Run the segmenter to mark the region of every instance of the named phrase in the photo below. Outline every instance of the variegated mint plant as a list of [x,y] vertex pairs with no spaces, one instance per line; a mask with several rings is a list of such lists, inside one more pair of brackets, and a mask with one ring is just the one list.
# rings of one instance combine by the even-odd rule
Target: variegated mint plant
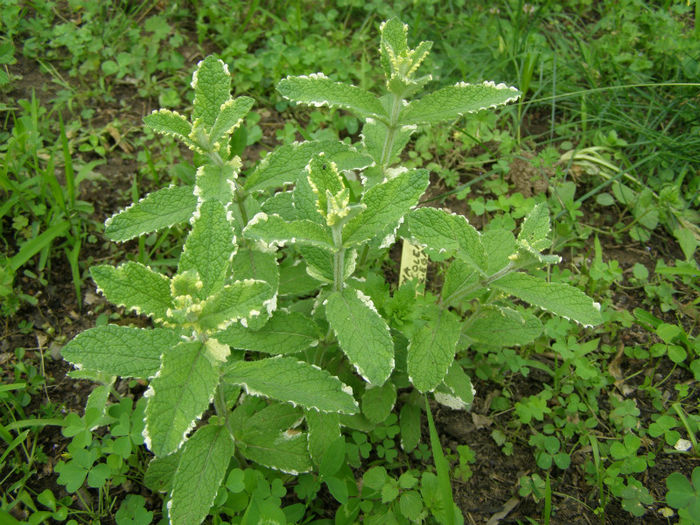
[[[252,106],[251,98],[230,98],[231,80],[226,65],[211,56],[200,63],[192,81],[195,95],[191,119],[165,109],[146,116],[146,124],[158,132],[172,135],[194,150],[201,161],[194,186],[172,187],[157,191],[106,221],[106,235],[119,242],[187,220],[191,225],[174,275],[163,274],[137,262],[127,262],[117,267],[104,265],[91,268],[92,277],[107,300],[153,319],[154,328],[147,329],[116,325],[97,326],[80,334],[63,348],[63,358],[98,376],[120,376],[149,380],[144,437],[155,458],[149,468],[166,476],[170,495],[168,510],[171,523],[200,523],[207,514],[235,451],[241,457],[291,473],[312,470],[306,432],[295,431],[306,410],[334,414],[353,414],[359,409],[350,389],[330,373],[299,358],[296,353],[318,343],[318,330],[300,313],[276,310],[279,274],[275,253],[260,250],[240,236],[250,211],[258,208],[238,181],[241,161],[229,153],[228,139]],[[245,361],[243,351],[230,348],[250,326],[265,326],[266,341],[249,345],[272,356]],[[263,408],[248,400],[232,411],[243,385],[248,393],[274,400]],[[192,432],[200,419],[213,403],[216,415]],[[278,345],[280,334],[297,331]]]
[[[406,26],[394,18],[381,25],[380,58],[387,82],[382,96],[328,78],[320,73],[281,80],[277,90],[296,102],[347,109],[364,121],[361,142],[313,141],[281,145],[245,174],[228,144],[254,102],[248,97],[231,98],[231,79],[225,63],[211,56],[200,63],[193,77],[194,101],[190,118],[168,110],[155,111],[144,120],[154,131],[172,136],[193,150],[197,171],[194,185],[160,189],[106,221],[105,234],[117,243],[188,221],[190,226],[175,273],[166,275],[137,262],[91,268],[92,276],[106,299],[152,319],[154,328],[107,325],[86,330],[62,349],[64,358],[98,377],[131,377],[147,380],[144,441],[155,456],[145,477],[169,492],[167,507],[171,523],[200,523],[206,516],[231,462],[240,465],[247,460],[289,473],[308,472],[322,465],[329,454],[343,454],[341,427],[345,426],[366,431],[385,420],[394,408],[399,388],[411,388],[412,393],[400,412],[402,446],[410,451],[420,438],[420,403],[413,402],[420,392],[454,408],[469,408],[474,396],[471,381],[454,357],[477,341],[492,343],[495,332],[504,346],[525,344],[537,338],[543,327],[533,310],[514,305],[512,298],[589,326],[601,322],[597,305],[576,287],[550,282],[526,272],[559,261],[545,251],[551,247],[549,214],[543,205],[536,206],[521,225],[518,235],[494,227],[481,234],[462,216],[417,205],[429,183],[429,171],[400,167],[401,153],[418,127],[452,119],[517,100],[519,90],[498,83],[457,84],[420,96],[430,76],[415,76],[432,45],[429,41],[409,49]],[[383,280],[380,261],[397,235],[421,246],[436,261],[449,261],[440,292],[417,295],[412,284],[393,289]]]

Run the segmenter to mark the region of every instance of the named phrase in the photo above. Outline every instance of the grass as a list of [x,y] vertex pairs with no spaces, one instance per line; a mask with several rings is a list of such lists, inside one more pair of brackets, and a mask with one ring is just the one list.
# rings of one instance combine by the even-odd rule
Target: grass
[[[280,77],[317,71],[371,90],[378,81],[364,65],[376,59],[376,25],[395,14],[411,26],[410,38],[435,41],[429,65],[435,86],[491,78],[519,86],[525,96],[497,118],[475,115],[456,124],[457,133],[434,129],[413,141],[405,164],[428,166],[435,175],[429,201],[468,215],[475,225],[482,219],[513,225],[537,202],[546,200],[556,216],[557,251],[567,260],[548,277],[580,286],[602,303],[606,323],[594,332],[543,316],[545,335],[528,347],[499,350],[476,343],[458,357],[478,384],[474,415],[489,421],[475,431],[447,438],[447,414],[434,408],[421,445],[408,454],[395,443],[389,422],[368,440],[347,436],[355,458],[339,479],[360,479],[368,466],[386,468],[375,489],[359,492],[343,502],[313,477],[295,479],[244,467],[232,470],[214,509],[217,520],[236,520],[256,496],[263,512],[284,512],[290,522],[308,522],[312,517],[345,520],[381,518],[383,497],[400,517],[402,505],[421,513],[445,501],[446,462],[463,465],[453,446],[469,445],[476,453],[468,481],[451,480],[455,501],[466,517],[491,518],[478,507],[503,505],[517,491],[524,502],[513,514],[521,522],[557,522],[582,513],[600,523],[654,520],[689,507],[665,486],[685,487],[698,457],[700,352],[697,321],[700,166],[698,1],[507,2],[486,9],[459,0],[385,3],[349,0],[337,3],[301,1],[230,3],[211,0],[193,2],[35,3],[4,1],[0,42],[0,115],[0,297],[4,327],[0,352],[3,380],[0,390],[0,517],[22,521],[113,519],[140,516],[145,523],[164,512],[156,491],[147,501],[134,495],[155,490],[157,482],[141,479],[148,460],[133,431],[139,385],[114,384],[103,400],[104,418],[87,431],[58,421],[62,410],[84,422],[87,391],[68,405],[63,368],[35,348],[37,336],[59,347],[83,324],[91,325],[122,314],[101,304],[84,272],[90,262],[123,260],[101,238],[102,221],[123,205],[170,180],[180,183],[193,177],[190,157],[167,139],[144,136],[140,118],[154,107],[182,107],[189,103],[187,70],[207,53],[215,52],[231,66],[235,94],[256,97],[255,113],[237,139],[255,153],[243,158],[245,170],[282,138],[340,137],[358,141],[357,122],[342,113],[293,108],[273,90]],[[183,234],[176,228],[124,246],[132,259],[155,266],[176,264],[172,239]],[[490,473],[512,463],[529,473],[503,493],[489,486]],[[428,435],[436,457],[434,468],[429,460]],[[488,458],[478,451],[492,449],[500,455]]]

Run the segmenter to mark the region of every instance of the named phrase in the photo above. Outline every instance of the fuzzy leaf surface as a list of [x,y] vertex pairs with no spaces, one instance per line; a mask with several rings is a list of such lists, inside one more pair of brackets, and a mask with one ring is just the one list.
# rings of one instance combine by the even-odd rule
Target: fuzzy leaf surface
[[179,263],[178,273],[194,270],[198,273],[202,286],[198,294],[200,298],[208,297],[222,288],[226,280],[230,254],[235,247],[233,227],[227,220],[225,206],[218,201],[207,201],[200,206],[199,215],[186,239]]
[[488,274],[493,274],[507,266],[510,261],[509,257],[517,252],[516,240],[511,232],[503,229],[494,229],[483,232],[481,236],[481,241],[484,247],[486,254],[487,267],[486,269]]
[[517,100],[521,93],[515,88],[501,84],[497,85],[491,82],[486,82],[482,84],[470,84],[461,82],[455,85],[446,87],[415,100],[402,110],[399,120],[401,125],[422,124],[430,124],[455,119],[468,113],[473,113],[483,109],[493,108]]
[[247,248],[238,250],[233,257],[231,268],[233,276],[236,280],[244,280],[248,279],[264,281],[271,286],[273,290],[277,290],[279,282],[279,269],[276,257],[274,253],[263,252],[256,250]]
[[165,276],[139,263],[133,262],[127,262],[116,268],[108,265],[94,266],[89,270],[99,289],[110,302],[156,319],[165,319],[167,310],[173,305],[170,290],[170,280]]
[[469,410],[473,402],[475,393],[470,378],[464,371],[461,365],[456,362],[454,362],[446,375],[442,384],[438,386],[434,393],[435,398],[438,402],[455,410]]
[[294,221],[286,221],[279,216],[266,214],[262,211],[250,221],[244,230],[244,236],[251,239],[261,240],[267,243],[274,243],[283,244],[287,242],[318,247],[329,250],[333,250],[333,240],[329,228],[305,219]]
[[233,201],[234,197],[233,184],[237,177],[237,173],[233,166],[229,164],[220,165],[212,164],[204,164],[197,169],[195,183],[195,192],[200,202],[217,200],[226,206]]
[[[332,413],[324,413],[313,410],[306,410],[305,414],[308,430],[308,449],[312,460],[317,467],[321,465],[322,461],[327,451],[336,440],[341,437],[341,432],[339,418],[338,414]],[[321,475],[332,475],[336,472],[320,472]],[[344,460],[344,454],[340,460]]]
[[416,331],[409,344],[407,351],[407,368],[410,380],[419,391],[424,393],[435,389],[443,380],[454,360],[457,343],[459,339],[461,327],[459,319],[450,311],[436,308],[429,313],[430,321]]
[[299,352],[317,345],[320,335],[317,328],[312,319],[298,312],[287,312],[279,310],[275,312],[267,323],[262,329],[255,331],[250,330],[238,324],[231,325],[224,331],[219,333],[215,336],[219,341],[235,348],[275,354],[287,354]]
[[254,280],[243,280],[234,282],[226,286],[216,294],[210,297],[202,303],[202,307],[198,322],[204,330],[222,330],[233,322],[259,315],[273,305],[269,302],[274,299],[274,292],[267,282]]
[[[529,312],[520,312],[506,307],[483,307],[476,316],[472,318],[465,333],[476,341],[487,344],[497,344],[501,346],[519,346],[528,344],[535,340],[542,332],[542,325],[539,319]],[[494,334],[498,334],[497,340],[494,339]]]
[[231,363],[227,368],[224,377],[224,381],[244,387],[249,394],[267,397],[300,406],[306,409],[315,409],[323,412],[344,413],[351,414],[357,412],[357,405],[352,395],[343,390],[344,384],[338,379],[326,371],[294,358],[276,357],[254,361],[239,361]]
[[146,379],[155,375],[160,367],[161,355],[180,342],[180,336],[172,330],[160,328],[144,329],[115,325],[108,325],[91,328],[79,334],[61,349],[61,354],[64,359],[76,365],[80,365],[84,368],[122,377],[130,377]]
[[289,404],[271,404],[251,416],[245,417],[240,407],[234,412],[233,425],[236,430],[236,440],[244,455],[250,459],[262,465],[291,474],[297,474],[310,471],[313,467],[308,451],[306,434],[301,432],[294,428],[301,418],[301,411]]
[[427,170],[418,169],[405,172],[383,183],[374,186],[366,192],[361,201],[367,208],[347,223],[343,230],[343,242],[346,247],[362,243],[377,237],[382,238],[392,233],[398,225],[399,221],[411,208],[417,204],[420,197],[425,191],[429,182],[429,174]]
[[321,73],[306,76],[288,77],[279,82],[277,89],[284,97],[294,101],[316,106],[338,107],[348,110],[357,116],[365,118],[370,117],[388,119],[386,112],[378,98],[369,92],[358,87],[343,83],[333,81]]
[[148,467],[143,480],[143,484],[153,492],[170,492],[172,486],[172,482],[180,460],[181,450],[167,456],[154,457],[149,463]]
[[156,377],[152,379],[147,398],[145,439],[147,447],[157,456],[167,455],[179,449],[196,420],[208,407],[219,381],[219,369],[207,356],[204,343],[198,342],[182,342],[163,354],[161,366]]
[[512,295],[533,305],[586,326],[599,325],[602,321],[599,304],[595,302],[580,289],[564,283],[549,283],[533,276],[519,272],[514,272],[492,283],[492,287]]
[[198,198],[194,195],[192,186],[171,186],[151,193],[136,203],[107,219],[105,223],[105,235],[113,241],[121,242],[129,240],[143,234],[164,229],[188,220],[195,211]]
[[231,77],[227,67],[224,62],[211,55],[199,63],[198,68],[195,72],[191,84],[195,91],[192,120],[201,119],[207,129],[212,128],[220,112],[220,107],[230,99]]
[[176,112],[165,109],[160,109],[144,117],[144,121],[149,128],[158,133],[175,137],[190,147],[195,146],[189,137],[192,127],[186,117]]
[[396,129],[392,145],[391,151],[384,151],[388,127],[383,123],[373,119],[367,119],[362,129],[362,141],[366,149],[378,164],[384,158],[384,165],[388,166],[397,161],[399,156],[416,130],[416,126],[403,126]]
[[276,149],[261,160],[255,169],[246,179],[244,187],[248,192],[254,192],[295,183],[303,173],[311,158],[323,152],[329,160],[336,162],[339,170],[356,169],[362,168],[366,162],[358,162],[356,150],[350,146],[338,141],[309,141],[307,142],[284,145]]
[[551,229],[549,213],[547,206],[543,203],[538,203],[526,217],[521,226],[520,232],[517,238],[518,244],[528,247],[537,252],[539,252],[550,247],[552,243],[549,237]]
[[226,473],[229,461],[234,451],[234,442],[225,426],[221,425],[207,425],[197,430],[194,434],[184,445],[178,467],[173,480],[169,513],[170,523],[174,525],[188,525],[201,523],[207,515]]
[[466,217],[434,208],[424,207],[413,211],[407,216],[407,222],[412,238],[428,248],[428,253],[439,259],[455,256],[468,263],[474,268],[481,272],[486,265],[486,254],[478,231],[467,221]]
[[222,105],[210,132],[210,144],[215,145],[222,139],[228,135],[242,123],[244,118],[254,104],[254,99],[243,96],[235,99],[229,99]]
[[359,291],[351,288],[346,288],[339,292],[333,292],[328,298],[326,304],[326,313],[327,319],[338,339],[341,348],[361,376],[374,385],[382,385],[390,375],[394,368],[394,345],[389,329],[383,318],[379,315],[370,298],[366,296]]

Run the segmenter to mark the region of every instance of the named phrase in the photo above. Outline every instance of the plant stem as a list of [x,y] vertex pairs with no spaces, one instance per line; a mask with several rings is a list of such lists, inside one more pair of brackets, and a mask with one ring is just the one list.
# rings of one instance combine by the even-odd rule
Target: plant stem
[[447,297],[444,301],[445,304],[449,304],[475,291],[486,287],[493,282],[518,269],[515,264],[511,261],[502,269],[487,277],[469,285],[464,285],[460,287]]
[[338,292],[342,290],[344,279],[344,264],[345,250],[342,246],[342,228],[338,225],[332,226],[332,234],[334,243],[336,250],[333,255],[333,290]]
[[231,437],[231,439],[235,441],[234,433],[230,425],[229,416],[229,412],[226,406],[226,401],[223,386],[221,383],[219,383],[216,390],[214,398],[214,404],[216,413],[219,417],[223,417],[225,421],[225,425]]
[[384,175],[389,163],[395,139],[396,132],[398,128],[398,120],[402,99],[398,94],[392,94],[392,99],[390,119],[387,132],[382,150],[382,155],[379,164],[383,176]]

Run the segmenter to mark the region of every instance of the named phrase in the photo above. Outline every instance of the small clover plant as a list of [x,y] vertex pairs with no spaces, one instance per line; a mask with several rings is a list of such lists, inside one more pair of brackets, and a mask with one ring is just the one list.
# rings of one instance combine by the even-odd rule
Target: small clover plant
[[[154,328],[107,325],[83,331],[62,350],[64,358],[93,375],[130,377],[148,380],[143,437],[154,457],[146,474],[152,484],[169,493],[167,507],[170,523],[200,523],[207,515],[226,476],[231,459],[243,469],[247,460],[291,474],[315,471],[333,485],[329,460],[345,457],[341,427],[367,432],[393,418],[399,388],[412,387],[416,395],[431,393],[437,401],[456,409],[468,409],[475,395],[470,380],[454,356],[474,342],[492,343],[496,333],[502,346],[523,345],[537,338],[543,327],[531,310],[513,305],[510,297],[589,326],[601,322],[599,306],[575,286],[550,282],[531,271],[559,261],[559,257],[545,253],[551,246],[549,211],[540,203],[524,219],[518,235],[495,227],[481,234],[463,216],[417,205],[429,183],[429,171],[398,166],[402,151],[417,128],[515,101],[519,90],[490,82],[475,84],[460,83],[417,97],[431,76],[415,76],[432,43],[422,41],[414,50],[407,46],[407,26],[394,18],[382,24],[380,54],[387,88],[381,96],[330,79],[321,73],[283,79],[277,89],[291,101],[348,110],[363,122],[361,143],[353,145],[337,141],[314,141],[281,145],[246,174],[230,147],[231,137],[254,103],[249,97],[231,98],[231,79],[226,64],[211,56],[201,62],[193,76],[194,102],[190,118],[169,110],[156,111],[144,120],[154,131],[172,136],[193,150],[197,170],[194,184],[160,189],[107,220],[104,234],[118,243],[189,220],[190,227],[174,275],[166,275],[137,262],[92,267],[91,274],[106,299],[152,319]],[[435,262],[447,261],[444,283],[436,294],[392,293],[380,277],[379,261],[397,235],[424,249]],[[421,439],[410,426],[420,424],[421,405],[415,399],[400,412],[397,430],[405,449],[413,450]],[[444,513],[444,480],[431,513]],[[215,414],[198,424],[213,403]],[[438,487],[433,474],[425,478]]]

